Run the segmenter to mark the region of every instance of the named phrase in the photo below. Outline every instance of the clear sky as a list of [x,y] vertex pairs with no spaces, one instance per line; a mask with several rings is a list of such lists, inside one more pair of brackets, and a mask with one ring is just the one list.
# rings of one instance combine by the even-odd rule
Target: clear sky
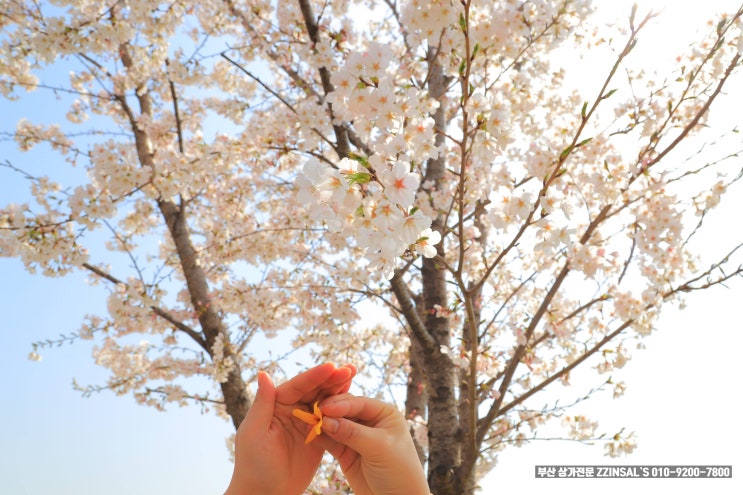
[[[33,342],[76,330],[85,313],[103,311],[105,290],[87,285],[82,275],[53,279],[26,273],[18,260],[0,259],[0,403],[0,493],[9,495],[166,494],[193,495],[223,493],[232,470],[224,440],[232,431],[231,425],[211,414],[201,415],[197,408],[171,408],[166,414],[136,405],[132,398],[103,393],[84,399],[71,387],[73,377],[82,383],[102,383],[106,372],[94,365],[89,341],[44,351],[41,363],[27,360]],[[602,448],[561,441],[543,441],[505,450],[493,474],[486,481],[484,494],[517,489],[523,494],[544,490],[579,495],[600,492],[604,494],[684,489],[726,495],[743,493],[741,477],[743,434],[739,419],[740,353],[743,346],[743,321],[738,310],[743,298],[743,284],[739,283],[689,297],[689,307],[683,311],[670,311],[662,317],[655,333],[646,340],[647,349],[635,353],[632,360],[615,378],[627,382],[628,392],[618,401],[604,396],[579,406],[575,411],[600,420],[601,430],[612,433],[623,427],[637,433],[639,445],[634,455],[615,461],[603,456]],[[605,464],[733,464],[732,480],[534,480],[535,464]],[[743,190],[738,186],[714,217],[714,231],[705,240],[704,250],[711,250],[742,235],[740,213],[743,209]],[[673,6],[664,16],[673,27],[654,41],[658,44],[688,32],[685,21],[707,17],[709,4],[735,6],[739,2],[721,0],[703,3],[687,1],[669,2]],[[24,181],[0,168],[0,204],[22,200]],[[0,100],[0,131],[12,128],[20,110]],[[15,153],[7,143],[0,143],[0,161],[6,157],[21,165],[29,156]],[[34,155],[33,169],[56,168],[53,161],[38,163],[39,155]],[[47,112],[47,108],[24,108],[22,116]],[[595,385],[576,374],[574,384]],[[660,3],[640,1],[641,6]]]

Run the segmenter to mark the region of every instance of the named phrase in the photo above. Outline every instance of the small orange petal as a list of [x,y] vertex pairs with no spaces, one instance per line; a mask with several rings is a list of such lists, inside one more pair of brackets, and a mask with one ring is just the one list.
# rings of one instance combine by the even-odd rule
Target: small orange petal
[[306,446],[308,444],[318,436],[318,434],[315,429],[314,426],[306,438],[305,443]]
[[314,415],[302,410],[298,409],[294,409],[292,412],[293,415],[301,420],[306,423],[312,425],[316,423],[317,419]]

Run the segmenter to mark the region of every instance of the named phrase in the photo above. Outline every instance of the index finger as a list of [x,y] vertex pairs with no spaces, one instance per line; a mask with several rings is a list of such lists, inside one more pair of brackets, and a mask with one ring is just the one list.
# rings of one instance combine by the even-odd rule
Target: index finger
[[321,387],[321,393],[326,396],[328,396],[347,393],[350,388],[352,381],[356,374],[357,370],[355,366],[351,364],[347,364],[337,369],[332,374]]
[[276,388],[276,398],[277,402],[285,404],[294,404],[298,402],[308,402],[317,395],[318,388],[333,374],[336,369],[332,363],[325,363],[314,367],[299,374]]
[[366,397],[357,397],[347,393],[331,397],[320,404],[321,411],[325,415],[333,417],[338,417],[353,418],[368,423],[372,424],[385,417],[398,412],[395,408],[389,404],[379,400]]

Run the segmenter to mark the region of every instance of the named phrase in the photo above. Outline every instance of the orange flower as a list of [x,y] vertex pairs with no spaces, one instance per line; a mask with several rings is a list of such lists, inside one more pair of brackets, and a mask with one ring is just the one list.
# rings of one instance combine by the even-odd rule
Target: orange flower
[[305,445],[309,443],[322,433],[322,422],[323,416],[318,406],[318,401],[315,401],[313,408],[314,414],[311,414],[305,411],[298,409],[294,409],[292,412],[293,415],[308,424],[312,425],[312,428],[305,440]]

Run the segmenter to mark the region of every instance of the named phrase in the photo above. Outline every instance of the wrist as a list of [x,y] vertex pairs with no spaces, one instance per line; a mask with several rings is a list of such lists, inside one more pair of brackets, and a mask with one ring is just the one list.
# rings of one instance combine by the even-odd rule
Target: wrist
[[251,482],[245,479],[239,480],[232,479],[224,494],[225,495],[287,495],[278,489],[277,483],[269,482],[269,484],[263,483]]

